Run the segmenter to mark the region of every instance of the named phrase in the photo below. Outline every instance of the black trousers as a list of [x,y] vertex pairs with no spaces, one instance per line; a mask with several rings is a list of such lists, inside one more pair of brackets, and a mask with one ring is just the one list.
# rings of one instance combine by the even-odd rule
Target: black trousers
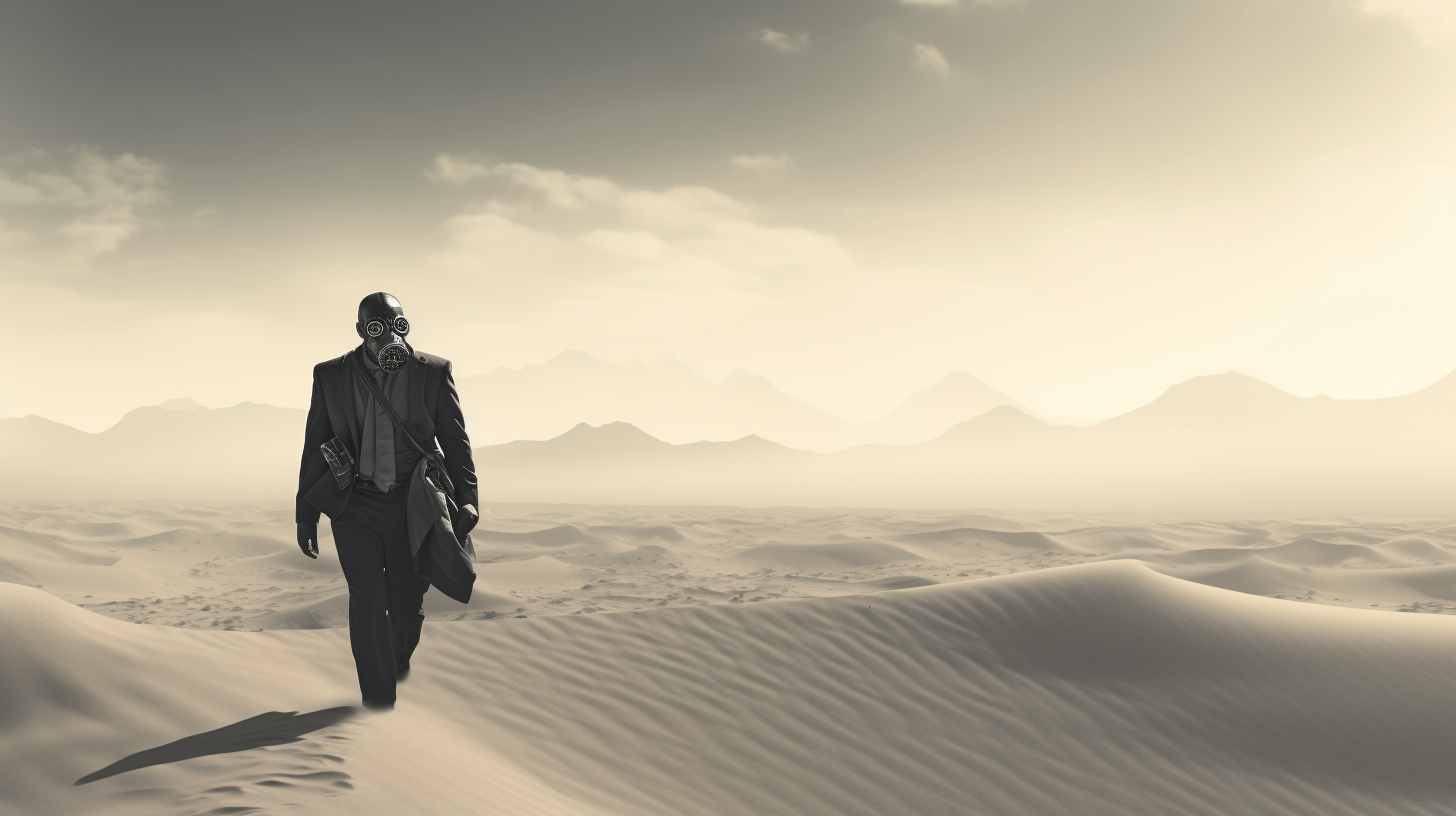
[[407,666],[420,638],[424,619],[423,598],[429,584],[414,573],[406,523],[406,488],[399,485],[388,493],[356,484],[344,512],[331,522],[335,544],[349,591],[349,620],[350,642],[364,702],[394,702],[396,695],[397,672]]

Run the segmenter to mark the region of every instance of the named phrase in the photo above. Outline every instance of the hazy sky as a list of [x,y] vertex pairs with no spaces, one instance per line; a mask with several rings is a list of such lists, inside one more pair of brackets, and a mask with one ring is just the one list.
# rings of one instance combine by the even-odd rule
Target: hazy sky
[[0,262],[10,343],[0,416],[34,413],[98,431],[132,407],[186,395],[213,407],[249,400],[306,407],[312,365],[354,346],[354,308],[363,294],[384,289],[401,298],[421,348],[454,360],[457,376],[540,362],[570,347],[615,360],[671,353],[714,380],[741,366],[846,419],[865,422],[952,369],[966,369],[1041,413],[1091,418],[1126,412],[1187,377],[1238,369],[1300,394],[1375,398],[1416,390],[1456,367],[1456,3],[1439,0],[1056,0],[413,3],[383,8],[333,2],[46,2],[0,6]]

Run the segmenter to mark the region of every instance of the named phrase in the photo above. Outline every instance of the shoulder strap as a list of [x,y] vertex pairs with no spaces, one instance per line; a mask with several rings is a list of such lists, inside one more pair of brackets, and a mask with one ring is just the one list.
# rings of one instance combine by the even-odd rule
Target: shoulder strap
[[379,386],[350,351],[349,359],[352,366],[362,381],[366,384],[393,421],[395,427],[399,429],[416,452],[431,461],[439,471],[445,487],[450,493],[454,493],[453,485],[439,457],[432,452],[428,452],[414,439]]

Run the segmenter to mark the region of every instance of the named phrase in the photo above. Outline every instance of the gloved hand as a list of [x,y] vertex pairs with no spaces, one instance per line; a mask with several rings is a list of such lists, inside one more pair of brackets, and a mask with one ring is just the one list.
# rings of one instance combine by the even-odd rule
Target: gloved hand
[[479,521],[479,513],[473,505],[467,504],[460,507],[460,519],[458,525],[459,529],[455,530],[457,539],[462,539],[470,533]]
[[297,541],[302,552],[311,558],[318,558],[317,523],[297,523]]

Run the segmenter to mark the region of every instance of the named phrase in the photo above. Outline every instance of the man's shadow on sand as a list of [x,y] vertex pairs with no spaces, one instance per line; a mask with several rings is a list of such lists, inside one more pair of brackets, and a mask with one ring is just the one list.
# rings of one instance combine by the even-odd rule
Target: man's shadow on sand
[[260,747],[286,744],[301,741],[305,734],[333,725],[353,717],[360,709],[354,706],[342,706],[301,714],[294,712],[267,712],[218,729],[186,737],[170,743],[133,754],[77,780],[74,785],[78,786],[133,770],[203,756],[243,751]]

